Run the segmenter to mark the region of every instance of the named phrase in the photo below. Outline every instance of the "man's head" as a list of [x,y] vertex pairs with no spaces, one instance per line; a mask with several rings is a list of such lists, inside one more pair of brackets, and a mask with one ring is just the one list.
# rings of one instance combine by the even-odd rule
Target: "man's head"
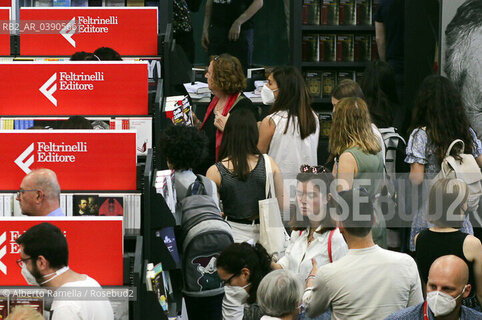
[[453,312],[458,312],[463,299],[470,295],[471,286],[468,282],[469,272],[468,266],[463,260],[456,256],[452,255],[446,255],[435,260],[431,266],[428,277],[427,286],[427,302],[429,307],[436,317],[447,315]]
[[19,265],[23,265],[34,278],[39,284],[47,280],[44,276],[48,275],[68,265],[68,246],[65,236],[59,228],[49,223],[42,223],[31,227],[15,241],[20,245],[20,258]]
[[60,199],[60,187],[55,172],[49,169],[39,169],[34,170],[24,177],[21,184],[16,198],[19,202],[21,208],[22,214],[32,216],[44,216],[48,214],[59,207]]
[[78,205],[80,211],[84,212],[85,213],[87,212],[88,204],[88,200],[85,198],[81,198]]
[[446,42],[445,71],[449,77],[460,91],[470,120],[473,128],[479,135],[482,133],[482,57],[480,53],[482,46],[482,2],[479,0],[466,0],[458,9],[454,17],[447,27],[445,32],[446,36]]
[[349,234],[350,236],[360,238],[371,237],[370,232],[374,222],[374,210],[368,193],[362,189],[351,189],[353,190],[341,191],[335,197],[337,204],[337,211],[340,230],[344,235]]

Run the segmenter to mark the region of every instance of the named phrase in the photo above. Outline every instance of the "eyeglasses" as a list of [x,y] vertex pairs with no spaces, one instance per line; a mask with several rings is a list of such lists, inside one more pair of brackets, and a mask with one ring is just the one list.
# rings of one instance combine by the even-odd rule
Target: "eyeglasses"
[[31,257],[27,258],[21,259],[23,258],[21,258],[17,260],[16,261],[19,267],[22,268],[24,264],[25,261],[30,260],[33,258]]
[[230,278],[226,280],[222,280],[224,286],[225,285],[230,285],[231,280],[235,277],[239,275],[240,274],[237,273],[233,274]]
[[39,191],[39,189],[33,189],[29,190],[18,190],[16,194],[18,198],[19,196],[25,192]]
[[313,174],[322,173],[329,173],[328,169],[323,166],[315,166],[305,165],[301,165],[300,170],[301,173],[315,173]]

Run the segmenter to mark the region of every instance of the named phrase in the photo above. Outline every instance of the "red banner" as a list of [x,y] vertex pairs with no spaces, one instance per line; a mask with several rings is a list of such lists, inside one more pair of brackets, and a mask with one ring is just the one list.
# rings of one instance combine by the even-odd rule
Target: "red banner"
[[35,218],[17,218],[3,217],[0,226],[0,286],[23,286],[27,284],[21,273],[21,268],[17,265],[16,260],[20,259],[20,248],[15,242],[18,237],[31,227],[43,222],[49,222],[60,228],[66,236],[69,252],[69,267],[76,272],[87,275],[95,279],[102,285],[123,285],[123,240],[122,217],[97,218],[79,217],[63,217],[54,219],[45,217]]
[[129,130],[121,131],[95,130],[5,130],[0,132],[0,177],[0,190],[17,190],[24,176],[32,170],[40,168],[48,168],[56,172],[61,190],[136,190],[136,132]]
[[0,63],[0,115],[51,115],[55,116],[64,115],[148,115],[148,91],[147,74],[148,70],[146,62],[14,62],[9,63]]
[[4,7],[3,6],[7,5],[11,5],[11,2],[8,4],[4,0],[3,2],[0,0],[0,14],[0,20],[2,25],[0,27],[0,56],[10,56],[10,32],[13,26],[10,25],[10,8]]
[[144,8],[20,8],[20,15],[21,26],[20,35],[20,55],[44,55],[69,56],[78,51],[92,52],[101,47],[111,47],[122,55],[141,56],[158,55],[157,40],[158,16],[157,8]]

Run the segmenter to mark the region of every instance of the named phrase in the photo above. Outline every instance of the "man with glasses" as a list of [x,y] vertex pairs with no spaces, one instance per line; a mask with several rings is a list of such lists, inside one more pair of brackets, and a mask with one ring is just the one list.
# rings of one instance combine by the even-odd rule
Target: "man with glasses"
[[16,198],[19,202],[22,214],[29,216],[66,216],[60,207],[60,187],[55,172],[49,169],[37,169],[26,175],[22,181]]
[[[101,290],[99,283],[95,280],[86,275],[75,272],[68,267],[68,245],[65,236],[59,228],[49,223],[42,223],[32,227],[20,236],[16,241],[20,248],[20,258],[16,261],[21,268],[21,272],[28,284],[33,285],[47,287],[57,290],[66,291],[78,288],[87,288],[95,290]],[[114,320],[112,306],[108,300],[94,300],[90,299],[78,300],[65,300],[54,298],[50,309],[51,315],[50,320],[78,319],[105,320]],[[62,297],[61,293],[57,296]]]

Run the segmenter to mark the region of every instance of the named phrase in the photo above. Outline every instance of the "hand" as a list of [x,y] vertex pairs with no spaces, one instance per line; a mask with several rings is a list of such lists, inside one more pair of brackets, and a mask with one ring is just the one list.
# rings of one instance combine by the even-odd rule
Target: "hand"
[[312,258],[312,267],[313,265],[311,272],[310,270],[310,275],[314,275],[316,276],[318,270],[317,263],[315,258]]
[[232,25],[229,31],[228,37],[230,41],[237,41],[239,38],[241,25],[239,22],[235,21]]
[[216,113],[215,116],[214,125],[218,130],[223,131],[224,131],[225,124],[229,117],[229,112],[227,116],[224,116],[220,113]]
[[318,270],[317,264],[315,258],[312,258],[312,265],[313,265],[312,269],[309,274],[306,280],[306,284],[305,287],[308,288],[314,287],[313,286],[313,282]]
[[199,120],[194,112],[192,112],[193,123],[195,127],[199,128],[201,126],[202,122]]
[[210,43],[209,40],[209,31],[207,30],[203,30],[201,41],[201,44],[205,51],[207,51]]

